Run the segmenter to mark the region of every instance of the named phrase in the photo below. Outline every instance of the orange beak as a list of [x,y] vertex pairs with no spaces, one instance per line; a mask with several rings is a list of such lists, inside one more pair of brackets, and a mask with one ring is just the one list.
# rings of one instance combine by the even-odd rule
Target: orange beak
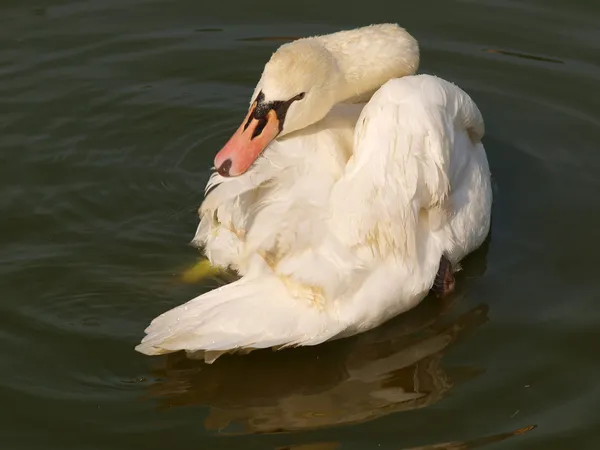
[[279,123],[280,123],[276,113],[273,109],[269,110],[266,116],[258,119],[253,116],[257,103],[254,102],[242,124],[215,157],[214,164],[219,174],[225,177],[233,177],[241,175],[248,170],[273,139],[280,133]]

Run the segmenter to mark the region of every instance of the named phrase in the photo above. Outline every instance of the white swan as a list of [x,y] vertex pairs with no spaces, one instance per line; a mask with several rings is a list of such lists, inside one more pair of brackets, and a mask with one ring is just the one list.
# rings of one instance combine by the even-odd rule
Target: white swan
[[390,23],[294,41],[279,48],[268,62],[253,95],[249,112],[238,130],[214,159],[218,170],[208,183],[209,192],[200,210],[201,220],[194,242],[203,247],[212,264],[235,269],[242,277],[237,281],[204,294],[153,319],[137,351],[152,355],[184,350],[191,354],[198,352],[208,361],[224,352],[273,347],[312,345],[365,331],[417,305],[427,294],[440,274],[453,283],[451,267],[482,244],[489,231],[492,200],[490,174],[483,144],[484,122],[472,98],[456,86],[431,75],[415,75],[419,60],[418,43],[403,29]]

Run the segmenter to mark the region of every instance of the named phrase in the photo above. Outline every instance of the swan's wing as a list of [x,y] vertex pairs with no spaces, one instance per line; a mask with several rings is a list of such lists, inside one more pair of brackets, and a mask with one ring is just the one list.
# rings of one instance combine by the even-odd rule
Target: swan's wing
[[301,282],[323,288],[329,298],[348,298],[365,289],[366,304],[371,304],[386,295],[398,297],[398,286],[414,283],[413,294],[435,276],[442,255],[447,249],[449,240],[433,232],[446,226],[454,210],[451,204],[454,185],[458,185],[469,160],[468,150],[475,147],[472,143],[461,145],[464,141],[479,140],[483,135],[483,121],[477,107],[463,91],[451,84],[435,77],[422,75],[389,81],[377,92],[361,112],[354,131],[354,153],[333,186],[325,210],[326,232],[308,250],[280,263],[277,270]]
[[333,189],[331,198],[332,212],[331,226],[345,246],[366,246],[380,255],[392,252],[401,254],[410,260],[416,260],[416,233],[423,213],[438,212],[430,215],[441,227],[454,180],[460,176],[461,158],[452,154],[456,130],[464,130],[472,141],[480,141],[484,133],[483,119],[476,105],[464,91],[452,84],[434,76],[418,75],[391,80],[380,88],[363,110],[355,128],[354,154],[347,165],[344,175]]

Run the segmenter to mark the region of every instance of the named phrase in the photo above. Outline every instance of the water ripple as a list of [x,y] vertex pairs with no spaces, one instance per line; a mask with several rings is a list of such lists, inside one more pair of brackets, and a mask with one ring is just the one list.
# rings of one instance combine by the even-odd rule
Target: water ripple
[[[597,422],[597,358],[593,358],[598,316],[594,303],[598,291],[592,247],[597,238],[598,185],[600,122],[595,93],[600,75],[597,6],[582,11],[574,4],[547,4],[500,0],[435,2],[435,8],[376,2],[353,13],[354,0],[333,15],[327,5],[313,0],[285,15],[272,6],[251,10],[237,1],[230,5],[154,0],[54,0],[46,6],[30,7],[12,2],[0,7],[0,117],[1,139],[0,306],[0,391],[14,410],[2,425],[18,448],[147,448],[165,443],[182,448],[190,442],[208,448],[287,448],[316,439],[351,445],[414,448],[435,442],[490,442],[535,424],[537,429],[518,438],[523,445],[548,448],[569,438],[565,448],[582,448],[592,442],[592,425]],[[188,245],[197,224],[197,212],[214,155],[239,124],[264,63],[276,47],[291,37],[335,30],[350,23],[382,21],[401,17],[420,40],[423,53],[421,70],[456,82],[474,97],[486,118],[486,144],[496,185],[493,232],[488,251],[462,273],[464,290],[447,305],[428,301],[412,316],[363,336],[317,348],[277,353],[259,352],[246,358],[224,358],[209,367],[176,358],[146,358],[132,351],[150,318],[211,288],[207,285],[184,285],[179,276],[199,255]]]

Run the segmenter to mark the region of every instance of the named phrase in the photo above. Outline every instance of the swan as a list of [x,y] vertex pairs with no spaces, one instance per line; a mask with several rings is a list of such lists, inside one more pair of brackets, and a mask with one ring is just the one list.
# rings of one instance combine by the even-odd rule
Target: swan
[[201,248],[212,265],[235,270],[241,279],[203,294],[156,317],[145,330],[146,335],[135,350],[148,355],[159,355],[183,350],[210,363],[223,353],[314,345],[364,332],[416,306],[432,289],[441,296],[451,292],[460,261],[483,243],[490,229],[492,196],[490,171],[483,143],[484,121],[474,101],[459,87],[435,76],[416,73],[419,62],[419,44],[405,29],[395,24],[380,24],[292,41],[279,47],[269,60],[255,89],[245,119],[214,159],[215,170],[207,184],[205,198],[199,210],[200,220],[193,243]]

